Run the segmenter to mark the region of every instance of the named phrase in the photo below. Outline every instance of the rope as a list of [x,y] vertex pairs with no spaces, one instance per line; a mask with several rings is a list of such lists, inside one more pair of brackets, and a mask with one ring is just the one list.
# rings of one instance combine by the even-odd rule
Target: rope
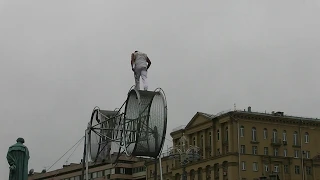
[[[67,159],[66,162],[67,164],[68,161],[77,149],[81,143],[83,141],[80,141],[77,146],[76,146],[74,150]],[[83,140],[84,136],[83,138],[80,139]]]
[[[76,147],[69,157],[67,158],[66,162],[67,164],[67,162],[72,155],[73,155],[75,151],[79,146],[81,143],[78,143],[77,147]],[[60,172],[61,169],[60,168],[57,172],[52,178],[56,177]],[[80,141],[82,139],[81,137]]]
[[49,170],[61,159],[74,147],[84,138],[84,136],[75,144],[65,153],[54,163],[52,163],[54,164],[50,166],[47,171]]

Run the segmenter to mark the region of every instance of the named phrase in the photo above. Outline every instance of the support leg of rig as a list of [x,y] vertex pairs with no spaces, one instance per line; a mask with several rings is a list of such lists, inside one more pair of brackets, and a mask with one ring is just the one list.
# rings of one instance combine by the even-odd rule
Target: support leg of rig
[[89,169],[88,165],[89,155],[89,144],[88,146],[89,138],[89,132],[90,132],[88,128],[86,131],[86,156],[85,160],[86,166],[86,180],[89,180]]
[[160,180],[163,180],[162,171],[161,157],[161,152],[159,158],[160,174]]
[[156,157],[154,161],[155,165],[154,163],[155,167],[154,176],[155,178],[153,179],[157,180],[157,159]]
[[[155,125],[153,133],[155,140],[155,150],[158,146],[158,135],[157,128]],[[158,179],[157,174],[157,163],[158,157],[155,157],[155,180],[157,180]],[[159,168],[161,169],[161,164]],[[161,152],[160,155],[161,157]]]
[[87,146],[86,148],[87,144],[87,135],[86,134],[87,134],[85,130],[85,134],[84,148],[82,162],[82,171],[81,180],[82,180],[86,179],[84,177],[85,164],[86,162],[85,163],[86,155],[87,154],[86,151]]

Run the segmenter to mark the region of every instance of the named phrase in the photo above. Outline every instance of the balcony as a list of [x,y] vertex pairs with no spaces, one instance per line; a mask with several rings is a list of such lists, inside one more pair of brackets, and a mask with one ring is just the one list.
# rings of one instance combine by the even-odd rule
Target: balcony
[[301,146],[298,142],[294,142],[292,146],[292,147],[296,148],[300,148]]
[[259,144],[259,140],[258,142],[257,139],[253,139],[249,142],[252,144]]
[[271,145],[274,146],[281,146],[282,144],[282,143],[281,139],[273,138],[271,140]]

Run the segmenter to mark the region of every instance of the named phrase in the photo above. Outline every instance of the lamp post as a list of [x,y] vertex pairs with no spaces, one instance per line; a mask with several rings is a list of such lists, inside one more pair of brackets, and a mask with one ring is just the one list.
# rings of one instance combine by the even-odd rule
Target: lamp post
[[170,150],[170,158],[173,158],[179,160],[183,170],[182,176],[182,180],[187,180],[187,176],[186,167],[188,163],[200,159],[199,151],[199,147],[195,146],[187,145],[187,139],[183,133],[183,136],[179,139],[180,144],[174,147]]

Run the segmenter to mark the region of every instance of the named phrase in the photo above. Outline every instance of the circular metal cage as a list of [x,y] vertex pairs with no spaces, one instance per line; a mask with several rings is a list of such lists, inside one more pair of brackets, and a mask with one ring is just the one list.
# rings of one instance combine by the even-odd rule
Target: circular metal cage
[[95,108],[92,113],[92,114],[89,126],[90,127],[89,140],[89,154],[92,160],[96,162],[97,161],[107,161],[112,163],[116,161],[117,156],[116,155],[120,153],[121,149],[120,144],[116,143],[121,137],[119,125],[121,121],[121,115],[116,111],[108,111],[102,110]]
[[99,108],[95,108],[92,113],[89,125],[89,140],[88,144],[89,148],[89,155],[93,161],[106,161],[111,163],[115,163],[121,154],[125,154],[127,156],[144,156],[157,158],[161,151],[162,150],[166,134],[167,122],[167,104],[164,92],[159,88],[154,91],[143,91],[132,89],[129,92],[126,100],[121,107],[113,111],[100,110]]
[[134,89],[129,92],[126,105],[124,117],[126,122],[125,128],[134,131],[125,131],[128,133],[125,135],[128,139],[124,142],[132,142],[127,147],[127,153],[136,156],[145,156],[157,158],[162,149],[165,138],[167,123],[167,108],[166,99],[163,92],[159,89],[153,92],[149,91],[138,91]]

